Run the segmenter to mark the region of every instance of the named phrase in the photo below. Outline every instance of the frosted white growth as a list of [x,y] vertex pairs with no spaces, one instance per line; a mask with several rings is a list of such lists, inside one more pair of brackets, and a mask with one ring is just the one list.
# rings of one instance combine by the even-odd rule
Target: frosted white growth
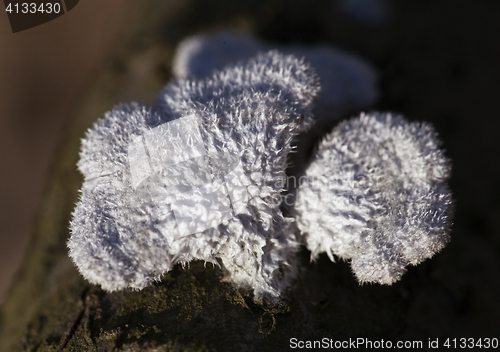
[[[232,209],[243,209],[247,204],[248,198],[243,194],[236,194],[230,186],[234,184],[233,179],[241,174],[241,167],[233,172],[239,162],[238,157],[227,153],[209,155],[198,126],[202,122],[195,116],[187,116],[163,124],[152,129],[144,134],[133,139],[128,148],[128,156],[133,188],[145,196],[169,205],[173,211],[176,225],[172,232],[177,232],[177,237],[183,237],[215,227],[240,213]],[[165,150],[179,149],[174,153],[165,153]],[[228,185],[225,181],[226,177],[231,181]],[[206,207],[210,211],[201,211]]]
[[314,103],[314,114],[319,125],[325,124],[327,128],[331,127],[332,120],[338,119],[347,113],[353,112],[369,106],[374,102],[378,95],[376,86],[377,76],[371,65],[356,56],[334,47],[324,45],[320,46],[278,45],[260,41],[243,34],[223,32],[215,35],[207,36],[200,35],[186,39],[180,43],[174,58],[173,72],[176,77],[203,77],[211,75],[213,71],[222,69],[228,64],[246,60],[257,53],[275,49],[281,52],[304,58],[316,71],[320,80],[321,92]]
[[449,176],[450,165],[440,149],[436,133],[429,124],[409,123],[400,117],[389,114],[361,114],[360,117],[342,123],[320,143],[319,147],[301,182],[297,196],[295,208],[298,224],[313,258],[325,251],[333,261],[333,254],[344,259],[351,259],[352,269],[360,282],[375,282],[390,284],[400,279],[407,265],[415,265],[442,249],[449,239],[451,196],[445,182]]
[[110,291],[131,287],[139,290],[159,278],[177,263],[185,264],[196,259],[214,263],[220,258],[235,285],[252,289],[257,297],[265,296],[276,300],[295,275],[294,255],[298,247],[291,225],[293,219],[284,217],[276,200],[281,191],[291,141],[296,134],[311,123],[310,111],[313,99],[319,89],[315,73],[301,60],[270,51],[243,64],[232,66],[201,80],[179,79],[164,88],[152,109],[134,104],[117,107],[94,125],[83,141],[78,166],[84,177],[80,199],[74,212],[71,224],[72,235],[68,244],[71,257],[84,277]]

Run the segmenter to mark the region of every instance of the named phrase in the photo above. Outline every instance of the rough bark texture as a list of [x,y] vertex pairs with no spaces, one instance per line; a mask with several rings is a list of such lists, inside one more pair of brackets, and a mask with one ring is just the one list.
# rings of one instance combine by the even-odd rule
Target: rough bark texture
[[[497,135],[500,125],[497,105],[500,75],[500,50],[497,37],[500,32],[500,4],[493,1],[392,1],[392,18],[385,26],[373,28],[353,22],[339,15],[329,1],[313,0],[303,2],[274,0],[245,2],[193,0],[189,3],[153,1],[141,24],[83,98],[58,153],[40,210],[29,253],[1,313],[0,351],[149,351],[237,351],[267,351],[288,350],[291,338],[306,340],[365,338],[373,340],[422,340],[425,347],[429,338],[496,337],[500,323],[500,242],[498,222],[500,196]],[[267,40],[308,43],[327,42],[355,52],[375,64],[381,74],[381,99],[375,109],[398,111],[413,120],[425,120],[435,125],[453,162],[452,187],[457,206],[451,244],[435,257],[408,271],[401,281],[391,286],[367,285],[359,286],[346,263],[332,263],[325,255],[313,263],[308,263],[309,253],[303,249],[304,273],[282,305],[274,306],[266,302],[254,303],[246,292],[235,290],[223,280],[222,270],[196,261],[188,268],[177,267],[159,283],[142,290],[107,293],[83,280],[67,255],[68,224],[82,178],[76,170],[80,138],[93,121],[117,103],[133,100],[150,102],[169,77],[170,64],[176,43],[186,35],[223,27],[249,31]]]

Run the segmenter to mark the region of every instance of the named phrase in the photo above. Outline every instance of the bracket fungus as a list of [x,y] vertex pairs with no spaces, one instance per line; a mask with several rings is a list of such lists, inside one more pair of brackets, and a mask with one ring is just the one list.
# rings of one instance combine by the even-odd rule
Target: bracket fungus
[[298,58],[304,58],[315,70],[320,81],[321,91],[314,100],[313,112],[315,117],[315,125],[321,128],[331,128],[334,122],[346,114],[355,112],[372,105],[378,97],[377,82],[377,74],[375,70],[369,63],[354,55],[338,48],[327,45],[306,46],[302,45],[279,45],[258,40],[245,34],[232,32],[223,32],[212,35],[196,35],[183,40],[178,46],[173,63],[173,75],[180,78],[191,77],[200,78],[210,76],[214,70],[221,70],[227,65],[245,61],[259,53],[278,49],[281,53],[294,55]]
[[254,57],[244,65],[233,66],[200,80],[179,79],[165,87],[152,108],[137,105],[119,106],[95,124],[84,138],[78,166],[84,177],[81,197],[74,212],[71,224],[72,234],[68,244],[71,256],[83,276],[107,290],[112,291],[130,287],[140,289],[160,278],[177,263],[185,264],[196,259],[216,264],[219,257],[237,286],[251,288],[256,297],[265,296],[275,300],[294,277],[296,268],[291,262],[299,247],[292,226],[293,219],[283,216],[276,198],[283,191],[280,180],[284,178],[291,141],[298,132],[311,124],[311,103],[319,88],[315,73],[303,60],[273,52]]
[[298,224],[313,258],[323,251],[334,261],[332,253],[343,259],[351,259],[352,270],[360,282],[374,282],[390,284],[400,279],[407,265],[416,265],[442,249],[449,240],[451,209],[451,195],[446,183],[450,173],[450,164],[439,147],[440,143],[432,127],[424,123],[410,123],[399,116],[375,113],[365,114],[340,124],[320,143],[317,151],[308,167],[296,194],[295,211]]
[[[389,284],[399,279],[408,264],[417,264],[441,249],[448,240],[451,199],[446,183],[450,168],[432,128],[426,124],[407,123],[403,118],[389,114],[370,114],[342,123],[322,141],[309,165],[302,159],[305,181],[296,189],[287,189],[284,182],[293,140],[313,125],[313,112],[317,119],[339,117],[347,111],[361,108],[375,99],[375,75],[369,66],[346,54],[325,48],[288,47],[283,49],[303,57],[271,51],[247,58],[267,45],[225,33],[222,37],[197,37],[181,44],[174,69],[179,77],[162,90],[152,107],[135,104],[118,106],[90,129],[83,140],[78,166],[84,177],[80,198],[73,213],[69,253],[84,278],[110,292],[126,288],[141,289],[159,279],[177,263],[184,265],[195,259],[219,265],[219,258],[235,286],[250,289],[257,298],[266,297],[276,302],[297,276],[298,268],[296,254],[304,241],[314,258],[321,252],[352,260],[352,268],[359,280]],[[281,200],[286,191],[297,196],[289,217],[282,214]],[[232,40],[234,47],[226,52],[210,45],[221,38]],[[321,97],[317,98],[321,81],[323,88]]]
[[178,45],[173,62],[173,74],[177,77],[184,77],[201,78],[211,75],[214,70],[220,70],[228,65],[246,61],[260,52],[276,49],[283,53],[302,58],[312,66],[317,74],[321,88],[313,102],[314,125],[294,141],[295,150],[290,157],[290,167],[287,171],[289,175],[296,176],[303,172],[303,168],[309,160],[310,152],[314,147],[318,139],[327,131],[331,129],[338,120],[347,114],[353,113],[369,107],[377,100],[378,95],[376,71],[369,63],[355,55],[329,45],[317,45],[313,46],[297,45],[287,45],[265,42],[244,34],[235,32],[221,32],[213,35],[196,35],[185,39]]

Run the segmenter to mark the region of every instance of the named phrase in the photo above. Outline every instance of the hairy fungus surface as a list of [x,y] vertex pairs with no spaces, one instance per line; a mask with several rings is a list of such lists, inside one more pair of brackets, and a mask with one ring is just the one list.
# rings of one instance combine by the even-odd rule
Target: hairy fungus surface
[[294,254],[298,247],[291,225],[294,219],[283,216],[276,198],[283,190],[282,185],[292,138],[311,123],[311,104],[319,88],[314,71],[303,60],[273,52],[259,55],[242,65],[233,66],[200,80],[180,79],[165,87],[152,108],[134,104],[120,106],[110,112],[89,131],[83,142],[79,167],[85,178],[71,224],[70,255],[84,277],[111,292],[128,287],[140,289],[160,278],[177,263],[185,264],[197,258],[218,265],[217,258],[221,259],[235,285],[252,289],[256,297],[267,296],[274,300],[295,275]]
[[[298,268],[296,257],[301,242],[307,245],[313,259],[325,251],[333,261],[334,255],[351,261],[352,269],[360,282],[392,283],[400,279],[407,265],[415,265],[437,252],[448,242],[452,200],[447,184],[451,165],[444,156],[435,132],[429,124],[410,123],[399,116],[378,113],[366,114],[340,124],[323,140],[309,163],[299,158],[303,172],[298,187],[289,185],[286,172],[294,138],[314,125],[313,112],[324,118],[330,103],[337,108],[332,116],[362,105],[374,97],[369,88],[374,83],[370,68],[356,59],[328,48],[288,47],[288,51],[305,55],[303,59],[273,51],[246,60],[246,56],[266,46],[250,38],[240,38],[232,33],[212,37],[195,37],[181,44],[175,64],[177,76],[189,76],[175,80],[162,90],[151,108],[135,104],[118,106],[95,124],[83,140],[79,168],[85,178],[71,224],[70,255],[85,278],[111,292],[128,287],[140,289],[159,279],[177,263],[184,265],[196,259],[219,265],[219,259],[235,286],[250,289],[256,298],[267,297],[276,302],[297,276]],[[287,209],[293,217],[282,214],[283,194],[294,199]],[[325,89],[317,100],[320,79]],[[218,52],[218,42],[229,44]],[[232,65],[227,62],[239,59],[239,63]]]
[[344,259],[350,259],[353,272],[360,282],[374,282],[390,284],[400,279],[407,265],[415,265],[442,249],[448,241],[451,212],[451,195],[446,183],[450,173],[450,164],[440,148],[436,133],[430,125],[423,123],[410,123],[399,116],[375,113],[365,114],[340,124],[322,141],[298,188],[295,210],[299,227],[304,234],[305,241],[313,259],[325,251],[333,261],[333,254]]

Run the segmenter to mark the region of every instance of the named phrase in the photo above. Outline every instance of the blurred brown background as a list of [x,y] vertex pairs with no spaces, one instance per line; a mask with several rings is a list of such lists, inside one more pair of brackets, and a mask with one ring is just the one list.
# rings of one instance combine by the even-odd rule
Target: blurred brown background
[[56,19],[43,25],[13,34],[5,12],[0,13],[0,228],[0,302],[2,302],[11,281],[21,262],[32,226],[33,218],[40,201],[46,176],[63,127],[78,103],[78,99],[120,40],[125,24],[146,5],[148,1],[118,0],[83,0],[71,11]]

